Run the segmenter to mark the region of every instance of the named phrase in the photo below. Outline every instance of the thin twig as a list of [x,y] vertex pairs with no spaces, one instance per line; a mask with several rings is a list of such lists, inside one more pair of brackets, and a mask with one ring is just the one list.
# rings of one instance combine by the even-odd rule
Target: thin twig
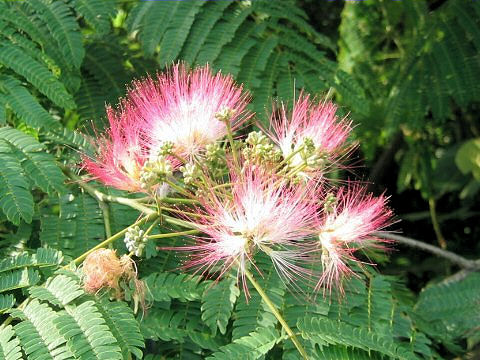
[[446,249],[447,248],[447,244],[443,235],[441,231],[441,228],[437,217],[436,210],[436,204],[435,200],[432,196],[428,201],[429,203],[429,207],[432,224],[439,244],[442,249]]
[[199,204],[199,201],[197,200],[180,198],[164,197],[165,198],[161,198],[161,202],[165,203],[174,204],[191,204],[196,205],[194,204]]
[[112,235],[110,217],[110,213],[109,204],[102,201],[98,201],[99,205],[101,210],[102,210],[104,222],[105,230],[105,234],[107,238],[111,237]]
[[393,240],[401,244],[420,249],[431,253],[438,256],[446,259],[453,263],[454,263],[465,269],[472,270],[480,270],[480,260],[470,260],[450,251],[442,249],[439,247],[432,245],[426,243],[415,239],[402,236],[386,232],[377,232],[372,234],[381,238]]
[[[159,215],[155,213],[149,215],[139,220],[135,223],[115,234],[84,253],[72,261],[77,265],[81,263],[88,255],[98,249],[105,247],[116,240],[120,238],[127,232],[129,228],[140,225],[153,219]],[[66,265],[65,268],[69,268],[69,265]]]
[[[125,205],[131,207],[140,211],[146,215],[158,215],[157,211],[140,203],[138,200],[132,199],[110,195],[108,195],[98,190],[73,173],[66,167],[62,167],[65,174],[73,180],[82,188],[93,197],[99,201],[106,202],[113,202]],[[166,215],[162,214],[162,220],[165,220],[168,224],[176,225],[192,229],[196,229],[199,227],[197,225],[184,220],[179,219]]]
[[201,232],[200,230],[189,230],[185,231],[172,233],[163,233],[159,234],[151,235],[148,236],[149,239],[157,239],[173,237],[186,235],[197,234]]

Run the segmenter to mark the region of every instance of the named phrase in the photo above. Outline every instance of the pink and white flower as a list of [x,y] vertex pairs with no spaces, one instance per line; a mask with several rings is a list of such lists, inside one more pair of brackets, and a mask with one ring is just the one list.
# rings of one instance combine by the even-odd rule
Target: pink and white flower
[[365,189],[357,185],[347,188],[340,188],[336,195],[336,202],[317,219],[318,237],[322,252],[321,257],[323,272],[317,284],[317,290],[322,286],[330,292],[334,284],[343,293],[342,281],[343,277],[354,274],[347,264],[351,261],[360,262],[353,254],[360,249],[373,248],[385,248],[379,243],[387,240],[375,237],[372,233],[383,229],[391,223],[392,211],[385,206],[387,199],[383,196],[375,197],[370,194],[367,195]]
[[191,251],[191,261],[185,266],[199,268],[207,271],[219,265],[222,274],[232,266],[238,267],[238,275],[243,278],[249,262],[253,264],[253,255],[258,252],[263,252],[271,258],[280,276],[286,281],[298,281],[300,277],[308,277],[309,271],[300,268],[299,264],[307,257],[308,241],[314,234],[313,222],[317,211],[316,199],[313,195],[315,186],[310,187],[287,185],[270,174],[266,174],[247,166],[240,176],[231,171],[232,184],[231,193],[212,192],[202,200],[202,210],[200,219],[189,219],[199,223],[198,228],[208,237],[196,237],[196,244],[183,249]]
[[273,112],[270,121],[274,130],[269,135],[281,150],[284,158],[289,158],[291,166],[294,167],[302,164],[306,160],[302,156],[306,149],[302,150],[307,141],[313,143],[316,156],[325,157],[331,161],[333,161],[339,157],[344,149],[346,141],[351,131],[351,124],[344,119],[339,120],[336,114],[337,107],[334,103],[327,101],[316,103],[310,99],[309,95],[300,94],[299,98],[295,103],[291,112],[288,112],[283,103],[278,110]]
[[143,165],[146,159],[145,149],[142,145],[141,134],[139,124],[136,120],[135,115],[128,103],[123,102],[119,110],[115,110],[108,106],[107,113],[109,127],[105,135],[97,135],[96,143],[93,145],[97,148],[97,153],[94,158],[84,155],[82,156],[85,169],[97,179],[106,185],[115,187],[115,188],[134,192],[143,191],[141,187],[140,174]]
[[247,94],[243,91],[241,86],[237,86],[231,76],[225,76],[220,73],[213,75],[208,66],[188,70],[183,64],[175,64],[167,72],[158,74],[156,79],[149,78],[135,82],[133,88],[129,91],[128,100],[132,103],[139,118],[143,123],[142,128],[147,139],[151,154],[155,156],[165,143],[173,144],[175,154],[185,159],[190,160],[201,153],[207,145],[223,138],[227,132],[227,126],[224,121],[220,121],[218,117],[223,114],[228,114],[231,128],[236,130],[249,116],[245,110],[249,99]]

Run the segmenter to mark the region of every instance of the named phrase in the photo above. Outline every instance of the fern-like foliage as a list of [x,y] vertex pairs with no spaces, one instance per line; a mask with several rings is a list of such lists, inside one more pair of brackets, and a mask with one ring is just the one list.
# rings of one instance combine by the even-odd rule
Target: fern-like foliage
[[[214,68],[235,75],[239,82],[244,82],[254,93],[253,109],[265,119],[265,102],[273,97],[282,96],[284,101],[291,101],[296,89],[303,88],[314,93],[323,92],[332,87],[344,95],[348,102],[359,105],[359,110],[365,110],[365,103],[361,97],[361,89],[347,73],[339,73],[334,63],[329,61],[323,52],[313,45],[312,40],[331,51],[336,48],[310,26],[306,20],[306,15],[291,1],[283,1],[281,5],[270,1],[261,1],[233,3],[221,2],[180,2],[176,5],[165,2],[140,2],[134,6],[127,20],[127,28],[140,42],[146,56],[156,56],[161,66],[180,58],[191,64],[212,64]],[[285,73],[290,74],[290,83],[285,83]]]
[[100,35],[106,34],[110,31],[111,27],[111,18],[114,14],[116,10],[115,5],[115,0],[95,0],[91,1],[85,0],[74,0],[73,6],[78,13],[83,16],[87,23]]
[[53,2],[35,0],[27,3],[27,7],[44,23],[50,32],[53,38],[57,43],[62,54],[68,63],[72,63],[74,67],[79,68],[82,62],[84,54],[84,49],[78,23],[75,20],[74,15],[66,4],[62,2]]
[[3,76],[1,80],[1,89],[4,95],[5,102],[4,106],[9,108],[14,112],[17,117],[33,128],[46,128],[53,129],[58,128],[58,124],[49,113],[45,110],[25,87],[21,85],[20,81],[10,76]]
[[[405,96],[392,97],[391,103],[387,108],[387,112],[391,114],[393,122],[398,123],[399,119],[406,117],[403,109],[410,107],[411,124],[415,124],[417,119],[423,116],[430,106],[434,117],[440,120],[445,118],[448,114],[444,107],[450,97],[461,106],[464,107],[479,96],[480,90],[477,83],[472,80],[480,75],[480,67],[477,61],[480,43],[478,38],[480,29],[478,18],[471,15],[478,5],[473,2],[462,4],[455,2],[450,2],[433,19],[427,18],[425,22],[425,27],[421,30],[427,39],[411,45],[418,48],[417,56],[412,58],[410,63],[406,63],[399,73],[397,82],[392,89],[392,93],[401,93]],[[465,42],[464,38],[471,38],[472,42]],[[410,72],[408,77],[406,71]]]
[[160,303],[150,310],[150,315],[140,324],[142,332],[146,339],[169,341],[175,344],[175,351],[181,358],[184,344],[193,343],[192,349],[198,354],[207,353],[219,349],[221,345],[225,344],[225,339],[221,337],[212,335],[208,326],[201,321],[201,302],[195,301],[184,303],[176,301],[169,303]]
[[223,334],[225,334],[227,325],[232,314],[233,307],[240,293],[235,280],[231,279],[224,279],[210,288],[206,289],[202,297],[202,319],[211,329],[215,336],[217,329]]
[[232,343],[222,347],[211,356],[207,358],[211,360],[216,359],[222,360],[235,359],[239,360],[244,359],[252,360],[259,359],[263,356],[268,353],[281,338],[278,332],[272,328],[260,328],[246,336],[237,339]]
[[178,299],[181,301],[189,301],[201,299],[204,288],[209,284],[206,282],[202,282],[198,276],[194,276],[187,274],[177,274],[169,272],[163,273],[153,273],[146,278],[145,277],[145,282],[152,300],[157,301],[167,301],[171,299]]
[[32,137],[18,130],[8,127],[0,128],[0,152],[3,161],[0,167],[0,174],[1,187],[0,202],[2,209],[10,220],[18,225],[21,218],[27,222],[32,221],[33,211],[33,198],[30,191],[33,186],[37,187],[47,193],[60,192],[64,191],[63,183],[64,177],[60,169],[56,166],[53,156],[45,152],[45,146],[38,142]]
[[[480,88],[474,80],[480,75],[479,54],[479,44],[480,24],[478,16],[480,12],[478,1],[466,2],[446,1],[436,6],[427,1],[389,2],[385,4],[369,1],[363,6],[344,5],[340,30],[340,42],[339,63],[341,68],[358,80],[365,92],[371,111],[364,114],[351,109],[362,124],[358,131],[365,143],[363,149],[372,159],[377,148],[394,137],[407,139],[404,149],[398,157],[400,168],[397,180],[398,190],[402,191],[410,187],[420,190],[423,197],[429,199],[440,197],[444,191],[435,179],[443,173],[451,174],[458,171],[451,162],[441,169],[435,147],[444,147],[453,140],[444,141],[431,130],[432,125],[442,127],[444,135],[454,131],[449,120],[456,118],[458,112],[466,111],[479,100]],[[449,182],[458,184],[456,190],[465,186],[462,179]],[[385,11],[396,16],[386,17],[382,15]],[[363,22],[361,29],[356,25],[359,21]],[[475,131],[468,137],[477,136]]]
[[105,299],[98,303],[98,309],[115,338],[115,339],[121,350],[122,355],[124,359],[129,357],[129,354],[135,355],[138,359],[142,359],[143,354],[141,349],[144,348],[144,339],[140,332],[139,326],[129,306],[124,302],[118,301],[113,303]]
[[104,237],[105,230],[103,220],[102,213],[96,200],[80,192],[79,194],[66,194],[58,198],[57,203],[59,207],[59,212],[47,212],[42,214],[40,239],[43,245],[57,249],[61,249],[64,254],[70,258],[76,257],[93,247]]
[[0,350],[2,358],[6,360],[17,360],[22,358],[21,348],[19,347],[20,342],[18,338],[14,336],[15,334],[11,325],[6,326],[2,326],[0,329],[0,345],[1,349]]
[[[373,3],[360,7],[347,4],[344,8],[342,16],[340,50],[340,64],[343,69],[357,78],[367,93],[367,98],[375,112],[365,118],[365,130],[386,126],[389,132],[397,131],[399,123],[405,123],[416,129],[422,128],[426,123],[422,120],[430,114],[437,121],[443,121],[451,115],[449,101],[454,100],[462,109],[478,98],[480,90],[477,83],[471,80],[479,76],[480,68],[478,60],[480,25],[478,19],[478,3],[448,1],[430,14],[427,2],[423,1],[388,3],[384,9],[398,14],[397,18],[385,18],[381,16],[382,9]],[[403,42],[389,48],[393,37],[397,36],[395,32],[385,32],[386,27],[395,28],[400,22],[404,22]],[[402,61],[385,61],[380,57],[379,49],[383,49],[387,59],[401,57]],[[380,103],[385,90],[389,91],[388,102]],[[354,25],[358,19],[362,19],[364,27],[360,30]],[[383,88],[377,85],[381,77],[388,79]],[[381,118],[377,115],[381,109]]]
[[[258,293],[257,293],[250,286],[249,291],[250,298],[247,298],[245,294],[239,297],[235,309],[235,315],[232,334],[233,339],[237,339],[246,336],[258,327],[276,327],[278,321]],[[269,296],[275,305],[279,308],[283,306],[285,290],[285,286],[282,282],[267,256],[258,256],[257,263],[258,269],[262,272],[258,277],[262,287],[269,289]]]
[[313,318],[299,320],[298,326],[305,336],[314,342],[320,345],[333,344],[335,345],[340,344],[349,347],[353,347],[365,350],[368,354],[368,351],[375,351],[391,357],[401,359],[416,359],[417,357],[407,350],[402,349],[395,345],[394,342],[387,338],[374,333],[368,332],[368,330],[354,327],[348,324],[329,319]]
[[423,290],[415,307],[415,311],[421,320],[421,328],[434,335],[436,339],[448,340],[453,342],[465,336],[478,331],[480,314],[478,304],[480,295],[479,286],[480,275],[477,273],[472,273],[460,280],[446,281],[442,283],[430,286]]
[[15,290],[23,288],[27,288],[32,289],[33,286],[40,282],[43,277],[42,274],[47,270],[55,269],[63,260],[62,254],[52,249],[39,248],[34,254],[29,254],[25,253],[5,259],[0,262],[0,312],[3,313],[10,309],[14,306],[16,301],[15,297],[16,295]]

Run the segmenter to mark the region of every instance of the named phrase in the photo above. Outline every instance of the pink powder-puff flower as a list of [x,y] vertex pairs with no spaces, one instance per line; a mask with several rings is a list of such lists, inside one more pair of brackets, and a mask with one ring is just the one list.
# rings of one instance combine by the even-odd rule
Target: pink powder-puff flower
[[326,290],[331,291],[334,284],[343,294],[342,279],[346,276],[355,274],[348,264],[351,261],[361,263],[353,254],[358,250],[372,248],[385,248],[380,244],[387,241],[376,237],[371,234],[383,229],[391,223],[392,212],[386,205],[387,199],[383,196],[375,197],[366,193],[365,189],[358,185],[354,185],[350,188],[340,188],[335,196],[335,200],[328,205],[325,210],[317,220],[318,238],[321,249],[321,260],[323,271],[315,289],[324,288],[324,295]]
[[310,99],[309,95],[301,93],[298,100],[294,104],[292,112],[288,112],[283,103],[272,115],[270,121],[274,130],[269,135],[280,149],[284,158],[288,158],[291,167],[295,167],[305,163],[307,167],[306,170],[313,170],[321,165],[322,160],[334,161],[344,153],[346,140],[352,130],[350,122],[344,119],[339,120],[336,114],[337,107],[334,103],[327,101],[316,103]]
[[309,241],[314,235],[313,223],[317,210],[317,204],[313,195],[316,190],[314,184],[309,187],[288,185],[278,181],[278,178],[246,166],[240,175],[231,170],[231,192],[220,193],[212,191],[201,200],[203,210],[199,212],[201,217],[188,220],[198,222],[198,229],[207,236],[195,238],[197,244],[183,248],[190,251],[191,260],[185,266],[198,268],[206,272],[211,270],[220,271],[221,275],[233,266],[237,268],[239,278],[243,280],[249,263],[254,264],[253,256],[258,252],[263,252],[272,260],[281,278],[287,282],[294,282],[308,277],[309,271],[301,268],[301,263],[305,261]]
[[165,144],[173,145],[173,151],[177,156],[190,161],[195,156],[201,154],[207,145],[223,138],[227,132],[227,126],[225,121],[221,121],[222,117],[229,122],[232,129],[238,128],[249,116],[245,110],[250,97],[243,91],[241,86],[237,86],[231,76],[225,76],[220,73],[213,75],[208,65],[189,70],[182,64],[175,64],[164,73],[158,74],[156,80],[149,77],[141,81],[135,82],[133,88],[129,91],[128,98],[135,108],[138,116],[144,124],[143,129],[148,142],[151,154],[156,155]]
[[133,111],[125,101],[119,110],[115,110],[107,106],[107,115],[109,123],[109,127],[105,135],[97,135],[95,146],[97,150],[97,154],[93,158],[86,155],[82,155],[84,167],[93,177],[106,185],[115,187],[115,188],[134,192],[143,191],[141,185],[140,176],[142,167],[146,159],[145,149],[142,145],[141,140],[139,124],[136,120]]

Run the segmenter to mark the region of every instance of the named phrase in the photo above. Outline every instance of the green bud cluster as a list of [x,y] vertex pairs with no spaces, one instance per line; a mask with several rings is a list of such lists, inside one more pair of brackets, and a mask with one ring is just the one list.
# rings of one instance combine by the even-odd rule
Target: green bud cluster
[[165,141],[160,148],[159,155],[165,156],[170,155],[173,153],[174,145],[174,143],[169,141]]
[[220,177],[227,172],[227,168],[226,157],[225,149],[221,147],[219,143],[211,143],[206,146],[206,164],[212,173],[213,177]]
[[276,162],[280,160],[281,156],[281,151],[271,142],[269,138],[260,132],[254,131],[255,132],[250,132],[245,142],[247,146],[242,150],[244,157],[250,162]]
[[230,121],[230,120],[233,116],[235,114],[235,110],[227,107],[225,107],[215,114],[215,118],[221,121],[225,122]]
[[201,170],[198,166],[197,164],[191,163],[186,163],[185,165],[180,168],[180,170],[183,174],[184,182],[187,185],[192,183],[196,180],[200,178],[201,174]]
[[142,255],[148,239],[145,235],[145,231],[140,229],[138,225],[133,227],[130,227],[127,231],[125,235],[124,241],[128,251],[133,252],[136,256],[140,257]]
[[306,166],[311,167],[317,167],[322,164],[321,163],[321,159],[318,152],[316,147],[312,139],[307,137],[305,137],[302,142],[300,146],[302,147],[302,149],[299,153],[300,157],[303,161]]
[[159,155],[154,158],[146,161],[141,170],[140,175],[140,179],[142,188],[147,189],[163,181],[168,177],[172,175],[172,167],[170,161],[163,155]]
[[333,213],[337,204],[337,199],[334,194],[330,193],[328,193],[324,201],[323,208],[324,206],[324,212],[327,213]]

